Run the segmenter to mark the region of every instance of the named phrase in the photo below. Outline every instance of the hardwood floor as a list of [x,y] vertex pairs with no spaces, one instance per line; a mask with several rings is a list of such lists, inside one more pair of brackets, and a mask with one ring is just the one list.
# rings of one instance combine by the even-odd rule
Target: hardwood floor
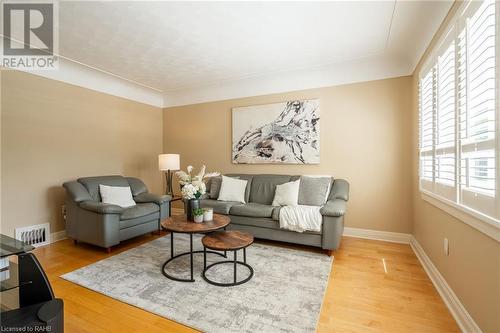
[[[344,237],[341,249],[333,253],[335,259],[318,324],[318,332],[459,332],[457,325],[432,284],[409,245],[400,244]],[[48,275],[56,296],[64,299],[66,332],[149,332],[195,332],[190,328],[118,301],[59,278],[63,274],[126,250],[160,236],[146,235],[123,243],[113,249],[110,255],[100,249],[89,245],[81,244],[74,245],[71,240],[64,240],[34,251]]]

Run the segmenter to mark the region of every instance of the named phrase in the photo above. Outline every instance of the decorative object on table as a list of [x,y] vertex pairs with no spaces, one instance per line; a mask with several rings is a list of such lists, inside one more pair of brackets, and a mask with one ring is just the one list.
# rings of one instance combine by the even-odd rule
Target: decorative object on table
[[213,208],[203,208],[203,221],[205,222],[214,220],[213,219]]
[[166,194],[173,196],[172,181],[172,172],[180,169],[180,154],[160,154],[158,158],[159,164],[159,170],[166,171]]
[[204,210],[201,208],[197,208],[193,210],[193,216],[194,222],[198,223],[202,223],[204,220]]
[[193,221],[193,210],[199,208],[200,208],[200,199],[202,195],[206,193],[206,187],[205,180],[219,175],[218,172],[209,173],[205,173],[206,169],[204,164],[197,175],[192,175],[193,168],[191,165],[187,167],[187,172],[183,171],[177,171],[176,174],[178,176],[181,187],[181,193],[184,200],[185,212],[187,216],[188,220]]
[[232,162],[238,164],[275,163],[282,164],[320,164],[320,132],[319,119],[320,106],[318,98],[309,100],[296,100],[280,103],[232,108]]

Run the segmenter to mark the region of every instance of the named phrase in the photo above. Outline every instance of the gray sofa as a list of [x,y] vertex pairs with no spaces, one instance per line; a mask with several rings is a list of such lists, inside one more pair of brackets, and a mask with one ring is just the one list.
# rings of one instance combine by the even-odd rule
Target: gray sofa
[[[160,221],[169,216],[170,202],[171,197],[166,195],[156,195],[148,192],[147,187],[140,179],[115,175],[110,176],[88,177],[64,183],[63,185],[67,193],[65,202],[66,208],[66,230],[67,236],[75,240],[103,247],[109,252],[111,247],[118,244],[124,240],[147,233],[160,230]],[[117,186],[130,187],[136,206],[125,208],[115,205],[102,203],[99,191],[99,184],[111,186]]]
[[[299,233],[279,228],[279,213],[280,207],[271,206],[277,185],[298,179],[301,176],[259,174],[230,174],[226,176],[248,180],[245,196],[246,204],[232,202],[218,201],[214,197],[201,200],[201,206],[207,208],[213,208],[215,213],[230,215],[231,223],[227,228],[251,232],[257,238],[314,246],[327,250],[327,254],[331,254],[331,250],[337,249],[340,245],[344,224],[344,217],[346,209],[346,204],[349,198],[349,183],[342,179],[333,179],[327,201],[321,209],[323,220],[321,232],[307,232]],[[207,183],[207,193],[214,192],[212,188],[212,179]]]

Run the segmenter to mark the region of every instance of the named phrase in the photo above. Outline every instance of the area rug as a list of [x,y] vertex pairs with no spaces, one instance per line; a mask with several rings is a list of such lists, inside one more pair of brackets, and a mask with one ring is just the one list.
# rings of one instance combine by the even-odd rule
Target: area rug
[[[166,236],[63,275],[62,278],[121,301],[201,331],[210,333],[241,332],[315,332],[332,264],[332,258],[324,254],[257,243],[250,246],[247,250],[247,262],[254,268],[254,276],[248,283],[231,287],[219,287],[208,284],[201,276],[203,264],[203,254],[195,254],[194,268],[196,281],[191,283],[178,282],[167,279],[161,272],[162,263],[170,256],[170,236]],[[231,264],[215,265],[207,276],[220,282],[231,282],[233,269]],[[189,275],[189,256],[184,256],[169,264],[167,272],[186,279]],[[189,249],[189,236],[176,234],[174,241],[176,254]],[[249,272],[245,266],[238,266],[238,276],[243,279]],[[194,236],[194,249],[202,249],[200,237]],[[208,263],[224,259],[215,255],[208,255]],[[232,260],[232,253],[228,253],[228,257]]]

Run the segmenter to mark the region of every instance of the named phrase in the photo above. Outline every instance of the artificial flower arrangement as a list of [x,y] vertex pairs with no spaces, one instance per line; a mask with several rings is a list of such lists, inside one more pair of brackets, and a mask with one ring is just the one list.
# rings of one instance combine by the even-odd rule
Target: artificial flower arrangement
[[179,182],[181,186],[181,192],[182,196],[185,200],[198,199],[204,194],[206,193],[206,187],[205,180],[211,177],[219,176],[221,174],[217,172],[205,173],[206,169],[206,165],[203,165],[198,174],[194,175],[191,174],[193,170],[193,166],[187,166],[187,172],[181,170],[176,172],[176,176],[179,178]]

